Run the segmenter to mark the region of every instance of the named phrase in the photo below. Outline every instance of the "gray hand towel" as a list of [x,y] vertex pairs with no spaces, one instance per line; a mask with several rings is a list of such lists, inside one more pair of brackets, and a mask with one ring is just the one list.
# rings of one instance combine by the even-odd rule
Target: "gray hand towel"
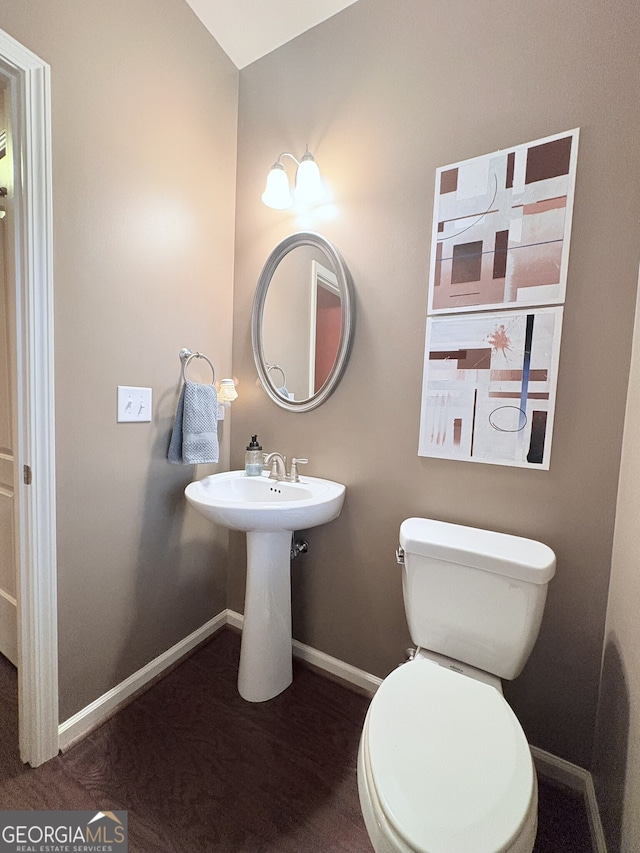
[[218,406],[216,386],[195,383],[187,380],[184,384],[180,395],[168,453],[168,461],[175,464],[201,464],[219,462],[219,449],[217,431],[217,416]]

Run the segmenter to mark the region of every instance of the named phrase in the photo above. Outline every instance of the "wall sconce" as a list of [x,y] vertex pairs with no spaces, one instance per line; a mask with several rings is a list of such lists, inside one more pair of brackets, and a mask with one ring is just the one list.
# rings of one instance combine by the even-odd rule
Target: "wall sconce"
[[235,383],[233,379],[222,379],[220,382],[220,387],[218,393],[218,402],[228,408],[232,402],[238,398],[238,392],[237,394]]
[[284,166],[281,161],[283,157],[289,157],[296,163],[297,167],[293,197],[304,204],[312,204],[323,198],[325,193],[321,180],[319,169],[312,154],[307,149],[300,161],[288,152],[283,152],[271,168],[267,178],[266,187],[262,197],[264,204],[274,209],[285,209],[291,206],[292,200],[287,174]]

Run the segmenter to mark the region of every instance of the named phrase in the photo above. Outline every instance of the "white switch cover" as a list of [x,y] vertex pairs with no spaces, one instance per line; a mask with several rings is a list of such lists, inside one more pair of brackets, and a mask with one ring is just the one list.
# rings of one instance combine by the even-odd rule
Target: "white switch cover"
[[152,418],[152,389],[143,387],[117,386],[117,422],[151,422]]

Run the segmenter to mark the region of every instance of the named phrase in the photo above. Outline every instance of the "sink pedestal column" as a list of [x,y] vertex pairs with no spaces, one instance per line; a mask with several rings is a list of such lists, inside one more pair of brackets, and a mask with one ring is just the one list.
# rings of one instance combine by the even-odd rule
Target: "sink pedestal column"
[[290,531],[267,532],[251,531],[247,533],[247,567],[244,618],[238,679],[238,691],[246,701],[259,702],[273,698],[287,688],[292,681],[291,604],[290,552],[292,535]]

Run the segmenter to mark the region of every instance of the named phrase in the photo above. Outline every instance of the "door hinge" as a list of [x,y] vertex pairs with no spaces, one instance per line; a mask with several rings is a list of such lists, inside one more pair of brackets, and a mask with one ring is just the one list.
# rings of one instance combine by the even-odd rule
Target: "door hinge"
[[32,471],[30,466],[24,464],[23,469],[23,476],[25,485],[31,485],[32,481]]

